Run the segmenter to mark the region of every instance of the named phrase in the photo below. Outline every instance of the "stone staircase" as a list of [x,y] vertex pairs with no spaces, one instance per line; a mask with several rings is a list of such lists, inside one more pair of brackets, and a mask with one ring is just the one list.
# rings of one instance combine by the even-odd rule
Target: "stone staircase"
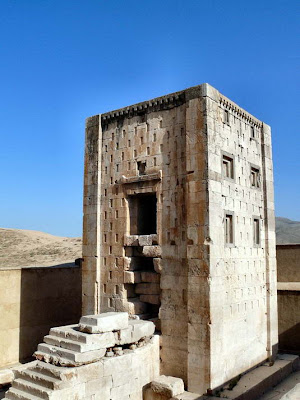
[[13,400],[20,399],[27,399],[31,400],[44,399],[58,399],[67,398],[67,396],[73,393],[72,383],[72,379],[68,379],[69,373],[58,367],[38,361],[34,361],[27,364],[22,368],[15,369],[15,378],[11,387],[6,394],[5,398]]
[[[52,328],[44,338],[44,342],[38,345],[37,350],[34,354],[36,361],[28,363],[14,371],[15,377],[12,386],[6,393],[5,399],[15,400],[20,399],[47,399],[51,400],[62,399],[86,399],[82,394],[84,390],[84,379],[88,379],[95,374],[98,378],[98,369],[103,371],[103,364],[99,363],[103,358],[119,356],[140,346],[154,334],[155,326],[151,321],[129,320],[127,313],[107,313],[82,317],[79,324]],[[85,369],[95,366],[98,361],[99,365],[90,370]]]

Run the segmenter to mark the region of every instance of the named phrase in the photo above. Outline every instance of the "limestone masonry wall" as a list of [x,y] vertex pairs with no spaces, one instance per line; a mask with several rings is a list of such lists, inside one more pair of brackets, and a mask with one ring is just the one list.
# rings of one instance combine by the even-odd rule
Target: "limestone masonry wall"
[[35,350],[37,345],[52,326],[76,322],[81,314],[81,268],[73,264],[63,264],[58,266],[44,267],[33,267],[9,268],[1,267],[0,272],[0,312],[1,316],[0,325],[0,367],[8,366],[30,358]]
[[286,245],[276,245],[278,278],[278,316],[279,350],[300,355],[300,338],[299,334],[300,328],[300,250],[300,244],[288,244]]
[[288,244],[284,245],[277,245],[276,248],[277,264],[278,278],[278,282],[300,282],[300,244]]
[[161,369],[163,374],[182,378],[190,391],[201,394],[220,385],[266,359],[275,356],[277,349],[277,314],[275,236],[272,159],[270,128],[245,111],[207,84],[199,86],[107,113],[89,118],[86,125],[84,211],[83,252],[83,314],[103,311],[126,311],[136,318],[153,321],[161,334]]

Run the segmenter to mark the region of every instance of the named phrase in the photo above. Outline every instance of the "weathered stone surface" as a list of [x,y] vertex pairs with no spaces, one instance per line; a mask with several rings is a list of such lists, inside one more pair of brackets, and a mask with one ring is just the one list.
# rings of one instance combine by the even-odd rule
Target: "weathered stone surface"
[[136,285],[135,292],[139,294],[159,294],[160,292],[160,285],[157,283],[140,283]]
[[[140,276],[142,277],[140,278],[142,282],[159,283],[160,281],[160,275],[158,273],[154,272],[145,271],[141,271]],[[137,281],[136,283],[138,283]]]
[[[50,400],[88,400],[99,399],[106,400],[143,399],[143,387],[159,375],[159,336],[154,336],[143,342],[143,346],[137,346],[124,350],[122,346],[113,347],[112,358],[104,357],[101,361],[86,359],[87,364],[71,367],[70,363],[65,365],[57,360],[63,361],[63,357],[70,357],[70,353],[77,362],[76,350],[72,352],[63,349],[55,350],[53,345],[52,349],[47,345],[38,345],[44,355],[45,361],[36,361],[23,365],[15,371],[15,379],[11,387],[6,394],[5,399],[38,399],[42,398]],[[153,323],[146,321],[130,321],[130,328],[134,335],[134,340],[138,340],[146,335],[153,335]],[[96,352],[87,352],[77,354],[81,358]],[[88,334],[92,336],[99,336],[99,334]],[[63,332],[62,326],[59,333]],[[59,367],[51,363],[57,363]]]
[[151,246],[152,244],[152,235],[141,235],[138,237],[139,245],[142,246]]
[[0,385],[6,385],[12,382],[13,378],[14,378],[14,374],[12,370],[10,369],[3,369],[5,370],[0,370]]
[[153,263],[155,272],[159,274],[163,273],[162,272],[162,262],[161,258],[153,258]]
[[[183,91],[102,115],[94,133],[87,126],[86,153],[85,198],[94,193],[102,200],[97,206],[85,205],[84,241],[92,247],[83,262],[84,300],[97,314],[99,307],[104,311],[125,310],[133,314],[148,314],[150,319],[160,317],[162,330],[162,373],[182,378],[190,392],[202,394],[209,388],[214,388],[276,354],[277,326],[276,272],[272,159],[270,128],[206,83]],[[141,290],[141,284],[124,275],[124,271],[150,271],[159,273],[162,280],[153,282],[160,285],[161,291]],[[130,239],[131,246],[124,246],[123,239],[130,231],[139,241]],[[91,184],[91,174],[97,184]]]
[[145,257],[151,257],[155,258],[156,257],[160,257],[161,255],[161,247],[159,246],[144,246],[142,252]]
[[140,283],[141,281],[141,273],[138,271],[124,271],[124,283],[129,283],[133,284],[136,283]]
[[147,304],[143,302],[139,299],[130,299],[127,304],[127,309],[129,314],[142,314],[146,312],[147,310]]
[[128,327],[128,313],[123,312],[123,313],[110,312],[96,315],[84,316],[80,318],[79,328],[81,332],[96,333],[100,333],[119,330],[124,329]]
[[130,321],[130,323],[132,327],[132,342],[136,342],[145,337],[149,337],[153,335],[155,330],[155,326],[153,322],[149,321],[135,320]]
[[182,379],[173,377],[171,376],[166,376],[162,375],[158,377],[158,378],[151,382],[151,388],[154,393],[156,393],[168,396],[171,398],[184,392],[184,384]]
[[139,244],[139,236],[135,235],[125,235],[124,238],[124,245],[127,246],[138,246]]

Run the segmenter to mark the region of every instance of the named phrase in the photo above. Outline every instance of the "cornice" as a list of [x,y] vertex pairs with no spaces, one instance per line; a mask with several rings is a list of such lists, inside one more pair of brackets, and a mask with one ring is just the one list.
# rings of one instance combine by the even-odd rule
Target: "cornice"
[[259,120],[246,111],[230,100],[226,97],[221,94],[220,93],[219,101],[220,105],[221,105],[227,110],[235,113],[246,121],[259,128],[262,128],[263,124],[263,122]]
[[135,116],[141,116],[147,113],[157,111],[170,109],[181,105],[185,103],[185,91],[180,91],[150,100],[139,103],[126,107],[116,110],[105,113],[101,115],[101,121],[103,125],[109,124],[115,120],[127,118],[131,118]]

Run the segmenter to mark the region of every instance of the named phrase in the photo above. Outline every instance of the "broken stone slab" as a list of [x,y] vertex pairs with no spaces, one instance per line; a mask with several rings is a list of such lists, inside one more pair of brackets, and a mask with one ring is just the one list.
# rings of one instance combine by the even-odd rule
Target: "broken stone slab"
[[140,283],[141,281],[141,273],[137,271],[124,271],[124,283],[131,283],[129,284]]
[[157,245],[153,246],[144,246],[142,249],[142,254],[146,257],[152,257],[154,258],[161,257],[161,247]]
[[155,283],[159,283],[160,281],[160,276],[159,274],[155,272],[145,271],[141,271],[140,275],[141,277],[141,281],[144,282]]
[[38,348],[34,355],[39,361],[43,359],[47,362],[51,362],[54,361],[54,364],[66,365],[71,366],[76,366],[91,363],[99,360],[104,356],[106,352],[106,348],[97,350],[90,351],[82,353],[50,345],[44,343],[38,344]]
[[156,305],[160,305],[160,295],[145,294],[141,294],[140,297],[140,301],[142,301],[142,302]]
[[128,326],[128,312],[108,312],[96,315],[90,315],[81,317],[79,324],[79,328],[81,332],[94,333],[102,333],[112,331],[116,331],[122,329],[126,329]]
[[135,288],[135,292],[138,294],[148,294],[153,295],[160,294],[160,285],[157,283],[138,283]]
[[170,376],[161,375],[153,381],[151,382],[150,386],[153,392],[165,396],[169,396],[169,398],[171,398],[180,394],[184,392],[184,384],[182,379]]

